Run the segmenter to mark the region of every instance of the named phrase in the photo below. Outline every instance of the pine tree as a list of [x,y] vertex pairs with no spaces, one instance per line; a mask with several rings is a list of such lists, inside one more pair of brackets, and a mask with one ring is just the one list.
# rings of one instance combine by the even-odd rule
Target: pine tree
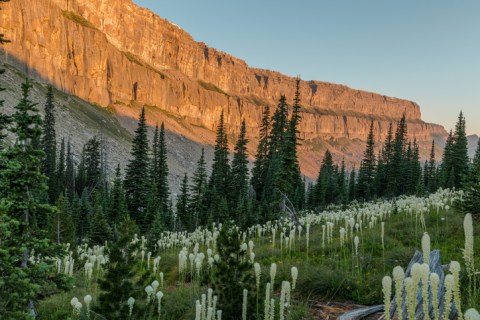
[[180,190],[180,194],[177,200],[176,213],[180,225],[182,229],[187,230],[192,230],[193,226],[193,222],[188,209],[188,205],[190,201],[189,187],[188,182],[188,177],[186,173],[185,174],[181,184]]
[[53,88],[50,84],[47,90],[45,108],[45,117],[43,123],[43,134],[41,140],[42,148],[45,154],[42,164],[42,172],[48,177],[48,199],[50,204],[54,204],[56,199],[57,191],[56,162],[56,142],[55,119],[53,99]]
[[148,154],[149,150],[147,134],[147,128],[144,109],[142,109],[132,146],[131,159],[127,166],[124,184],[127,206],[130,214],[134,221],[141,223],[145,215],[149,194],[151,184],[148,178],[149,160]]
[[116,319],[121,320],[129,318],[129,307],[126,302],[134,291],[134,272],[136,261],[132,256],[132,252],[137,249],[131,243],[131,239],[137,231],[134,221],[130,220],[127,216],[125,221],[122,222],[119,227],[120,237],[118,241],[113,245],[109,253],[109,259],[105,276],[99,282],[101,293],[99,297],[99,306],[94,310],[98,313],[110,319]]
[[390,169],[386,178],[388,182],[387,189],[387,196],[398,196],[406,192],[406,177],[404,173],[406,160],[405,155],[407,143],[407,127],[405,113],[401,119],[397,126],[395,137],[393,144],[393,150],[392,157],[389,168]]
[[230,172],[230,168],[228,156],[228,144],[223,111],[220,117],[219,124],[217,128],[217,133],[216,142],[212,167],[212,172],[210,176],[208,194],[208,200],[210,204],[209,214],[213,220],[217,222],[224,221],[229,216],[228,208],[228,204],[224,190],[228,190],[228,184]]
[[352,170],[350,173],[348,191],[348,198],[351,202],[352,201],[357,197],[356,191],[356,187],[357,183],[356,182],[356,173],[355,168],[352,168]]
[[188,231],[192,231],[201,225],[205,225],[207,222],[207,218],[205,215],[207,208],[205,201],[205,194],[207,190],[207,176],[204,150],[202,147],[200,159],[197,163],[197,167],[192,179],[193,184],[190,188],[191,200],[189,206],[189,211],[191,214],[191,222],[184,226]]
[[460,112],[455,128],[453,139],[454,141],[452,153],[453,158],[454,181],[454,185],[456,189],[460,189],[462,186],[462,182],[465,178],[468,173],[469,168],[468,145],[468,141],[466,135],[466,127],[465,118],[462,112]]
[[245,119],[242,122],[240,133],[234,149],[234,154],[231,171],[231,177],[229,180],[229,205],[233,212],[236,212],[238,208],[248,196],[249,182],[248,157],[247,152],[247,146],[248,140],[246,137],[246,128]]
[[15,319],[33,317],[37,314],[33,302],[44,284],[49,281],[50,274],[44,271],[49,268],[47,261],[37,264],[29,263],[30,254],[32,250],[44,256],[57,256],[56,248],[38,231],[45,226],[49,218],[53,213],[54,208],[34,197],[47,189],[47,179],[41,172],[41,161],[45,155],[39,146],[41,135],[42,120],[35,103],[29,99],[31,84],[28,78],[22,85],[22,97],[12,116],[12,125],[9,129],[16,139],[15,144],[3,150],[0,157],[4,167],[0,171],[0,192],[2,196],[2,208],[0,215],[0,236],[4,250],[0,250],[0,269],[2,276],[0,283],[0,310],[3,317]]
[[60,195],[65,193],[65,173],[66,169],[65,166],[66,162],[65,153],[65,140],[66,139],[62,138],[58,160],[56,167],[57,171],[56,172],[56,192],[57,190],[56,198]]
[[118,239],[118,228],[121,223],[127,218],[128,212],[126,205],[122,179],[120,165],[117,166],[115,173],[115,177],[113,182],[112,189],[110,196],[107,217],[110,222],[114,236]]
[[84,239],[89,233],[92,218],[94,214],[94,209],[90,200],[89,192],[85,187],[79,200],[79,209],[76,215],[77,225],[76,232],[77,236],[80,241]]
[[256,193],[257,200],[260,200],[263,193],[269,164],[268,160],[269,154],[269,146],[270,118],[270,110],[268,106],[266,106],[263,111],[262,122],[260,129],[259,143],[257,149],[254,165],[252,172],[251,184]]
[[64,185],[66,195],[71,202],[76,193],[75,190],[75,168],[71,146],[70,138],[69,137],[67,144],[66,164],[65,173],[65,178],[63,183]]
[[[165,131],[164,123],[162,122],[159,134],[158,134],[156,150],[157,152],[157,158],[156,163],[157,167],[154,179],[157,185],[157,192],[161,207],[162,212],[166,212],[168,207],[168,203],[170,194],[168,182],[168,178],[169,172],[167,160],[167,149]],[[154,163],[155,166],[155,160]]]
[[49,220],[48,230],[49,238],[54,242],[58,244],[70,243],[73,247],[76,243],[76,236],[75,232],[76,227],[71,213],[72,211],[69,204],[67,199],[61,194],[57,200],[56,205],[57,209],[53,213]]
[[442,158],[442,162],[440,170],[441,177],[441,186],[444,188],[453,188],[454,186],[453,175],[454,177],[454,161],[453,157],[454,153],[454,139],[452,129],[447,138]]
[[456,201],[455,206],[459,211],[466,214],[467,213],[478,215],[480,214],[480,139],[479,139],[475,155],[468,174],[463,182],[464,188],[464,194],[463,198]]
[[100,142],[95,136],[85,144],[85,161],[85,185],[89,190],[91,192],[95,190],[101,190],[101,161],[100,146]]
[[389,178],[391,174],[392,170],[392,164],[394,147],[393,136],[393,124],[390,122],[389,127],[383,148],[382,147],[381,157],[379,157],[378,162],[376,176],[376,191],[378,196],[380,197],[385,195],[389,186]]
[[[252,267],[247,258],[247,251],[240,248],[240,236],[236,228],[231,227],[227,222],[222,228],[218,237],[217,242],[218,253],[220,257],[219,261],[215,263],[215,270],[212,288],[218,297],[219,304],[218,309],[223,311],[223,318],[233,320],[242,318],[242,302],[243,298],[241,294],[245,288],[250,292],[254,292],[254,279],[251,271]],[[252,303],[247,304],[252,306]]]
[[364,152],[363,160],[362,160],[359,172],[357,191],[357,196],[366,201],[368,201],[373,198],[374,192],[373,188],[374,184],[376,165],[376,158],[374,148],[375,143],[374,136],[374,121],[372,120],[371,122],[366,148]]
[[429,192],[435,192],[437,188],[436,166],[435,147],[435,142],[436,141],[432,140],[432,145],[430,153],[430,157],[428,163],[426,163],[426,166],[424,171],[425,183],[426,190]]
[[314,208],[324,208],[329,204],[333,203],[337,195],[334,193],[339,190],[336,187],[337,180],[336,173],[339,170],[334,166],[331,152],[327,150],[321,165],[318,177],[316,184],[314,188],[313,202]]
[[88,234],[88,239],[91,246],[96,245],[103,245],[104,243],[112,238],[112,232],[109,224],[107,218],[104,213],[104,209],[102,207],[101,200],[101,194],[97,193],[94,209],[94,214],[91,220],[90,226]]

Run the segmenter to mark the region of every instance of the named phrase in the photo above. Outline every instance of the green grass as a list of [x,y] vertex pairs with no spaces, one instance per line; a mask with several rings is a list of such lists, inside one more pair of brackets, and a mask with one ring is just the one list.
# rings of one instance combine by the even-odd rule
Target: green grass
[[122,53],[129,61],[138,65],[146,68],[160,75],[161,79],[163,79],[167,78],[167,75],[162,72],[141,59],[141,58],[130,52],[126,51],[122,51]]
[[92,23],[80,15],[77,14],[77,13],[70,11],[62,10],[62,15],[66,18],[72,21],[85,27],[93,29],[98,29]]
[[212,91],[223,94],[227,96],[229,96],[227,93],[215,85],[211,83],[203,81],[204,80],[198,80],[199,85],[205,89],[211,91]]
[[[429,207],[425,215],[425,231],[421,226],[415,215],[407,212],[389,213],[385,221],[385,250],[382,249],[379,220],[372,229],[365,225],[361,232],[355,233],[360,237],[359,256],[355,255],[350,241],[342,248],[339,243],[338,229],[343,226],[343,219],[335,225],[333,241],[322,248],[322,223],[312,226],[307,257],[305,227],[302,236],[295,241],[291,251],[284,247],[280,249],[280,235],[277,231],[275,248],[271,242],[271,234],[253,240],[255,244],[255,261],[260,263],[262,270],[259,313],[263,315],[264,287],[269,280],[269,269],[272,262],[277,263],[274,298],[279,301],[281,280],[291,280],[290,271],[292,266],[296,266],[299,271],[297,287],[292,296],[293,305],[286,319],[291,320],[312,318],[309,305],[316,301],[352,302],[369,305],[382,303],[381,283],[383,276],[390,274],[395,266],[401,265],[405,270],[416,250],[420,250],[422,234],[427,231],[431,238],[431,249],[440,249],[442,264],[448,264],[452,260],[458,261],[463,265],[462,249],[464,244],[463,215],[456,213],[453,209],[436,211],[435,207]],[[201,285],[197,282],[189,283],[190,276],[186,275],[187,283],[179,283],[178,264],[178,253],[181,248],[175,247],[157,253],[161,256],[160,269],[165,275],[164,303],[162,319],[194,319],[195,302],[207,290],[208,276]],[[44,319],[63,319],[70,314],[69,300],[74,296],[82,300],[84,295],[88,293],[94,297],[93,306],[99,293],[94,284],[86,289],[80,262],[76,276],[76,285],[70,292],[57,294],[41,301],[39,305],[39,309]],[[136,267],[137,275],[135,280],[140,297],[134,297],[141,301],[144,287],[157,277],[146,270],[145,265]],[[479,309],[480,305],[479,297],[467,297],[467,278],[462,272],[462,282],[463,310],[473,307]],[[480,248],[480,220],[477,216],[474,221],[475,249]],[[477,255],[475,263],[480,266],[480,255]],[[200,252],[206,252],[206,247],[200,245]],[[141,306],[146,302],[139,301]]]

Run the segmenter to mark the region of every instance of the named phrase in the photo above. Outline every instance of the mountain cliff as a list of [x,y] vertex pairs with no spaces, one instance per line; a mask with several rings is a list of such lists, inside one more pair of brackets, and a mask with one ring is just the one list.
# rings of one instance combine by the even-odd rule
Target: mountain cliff
[[[251,68],[244,61],[195,41],[190,35],[179,27],[128,0],[44,0],[40,1],[16,0],[6,4],[0,14],[0,33],[6,34],[12,43],[3,47],[5,61],[31,77],[54,84],[58,89],[113,111],[123,126],[137,118],[140,106],[147,106],[147,119],[150,125],[164,120],[170,131],[202,144],[213,144],[214,132],[220,113],[224,110],[231,143],[239,131],[241,119],[245,118],[250,141],[249,152],[254,155],[262,109],[266,105],[275,106],[282,93],[292,99],[295,88],[295,79],[273,71]],[[375,121],[377,140],[383,140],[390,122],[397,121],[404,113],[407,118],[410,137],[418,140],[422,148],[422,154],[426,157],[432,138],[441,144],[447,133],[442,126],[422,122],[419,106],[413,102],[349,88],[345,86],[317,81],[302,81],[300,86],[303,110],[300,128],[303,140],[299,155],[303,172],[312,177],[316,175],[324,150],[329,147],[337,158],[345,157],[350,165],[357,164],[361,156],[371,120]]]

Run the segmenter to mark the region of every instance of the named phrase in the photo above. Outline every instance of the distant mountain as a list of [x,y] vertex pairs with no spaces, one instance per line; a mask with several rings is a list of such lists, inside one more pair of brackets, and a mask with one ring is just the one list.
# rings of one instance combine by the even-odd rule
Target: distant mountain
[[[183,170],[190,171],[192,162],[199,154],[200,146],[213,144],[215,136],[214,132],[221,112],[225,112],[230,142],[232,146],[239,131],[242,118],[246,118],[249,140],[249,152],[253,157],[257,144],[258,130],[263,107],[267,105],[274,107],[283,93],[291,102],[295,88],[295,79],[273,71],[251,68],[244,61],[195,41],[187,32],[148,10],[137,6],[129,0],[46,0],[40,1],[16,0],[4,5],[0,13],[0,33],[4,33],[13,42],[3,47],[3,60],[24,75],[53,84],[60,90],[106,109],[116,120],[120,130],[133,131],[141,106],[147,106],[147,120],[150,125],[164,121],[173,139],[189,141],[173,145],[173,162],[178,165],[178,173]],[[436,140],[439,146],[444,143],[447,134],[443,126],[422,122],[420,107],[414,102],[349,88],[345,86],[317,81],[302,81],[300,86],[303,111],[300,129],[303,140],[299,152],[302,170],[307,176],[316,177],[325,150],[330,149],[337,160],[345,158],[348,166],[357,166],[363,152],[370,121],[374,120],[378,141],[384,140],[390,122],[396,122],[404,113],[407,118],[410,138],[416,138],[420,145],[423,158],[428,155],[432,139]],[[75,130],[91,130],[89,126],[83,126],[80,121],[67,133],[82,135]]]

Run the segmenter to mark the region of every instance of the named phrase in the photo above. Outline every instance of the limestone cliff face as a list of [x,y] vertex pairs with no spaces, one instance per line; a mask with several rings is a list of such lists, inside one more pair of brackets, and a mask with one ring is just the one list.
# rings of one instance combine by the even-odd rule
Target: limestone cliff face
[[[188,138],[204,143],[213,143],[211,131],[215,129],[220,113],[225,112],[229,133],[233,136],[238,133],[241,119],[245,117],[251,142],[250,149],[253,154],[263,105],[276,105],[281,93],[293,98],[295,79],[273,71],[250,68],[244,61],[194,41],[190,35],[179,27],[134,4],[129,0],[15,0],[5,5],[0,14],[0,33],[7,34],[12,44],[4,46],[6,61],[30,75],[52,83],[60,89],[101,106],[114,108],[120,116],[137,116],[128,110],[129,106],[147,105],[156,110],[150,118],[150,123],[169,118],[174,130]],[[447,135],[443,127],[422,122],[419,106],[413,102],[349,88],[345,86],[316,81],[301,81],[301,95],[304,112],[300,130],[306,142],[301,151],[302,166],[306,173],[313,175],[318,169],[318,162],[322,156],[316,145],[319,140],[328,142],[322,146],[337,150],[338,156],[346,156],[350,163],[357,161],[362,152],[345,150],[346,141],[366,140],[371,119],[375,119],[379,140],[385,137],[389,122],[398,120],[404,112],[408,120],[409,134],[427,147],[433,137],[441,141]],[[330,140],[343,141],[341,145]]]

